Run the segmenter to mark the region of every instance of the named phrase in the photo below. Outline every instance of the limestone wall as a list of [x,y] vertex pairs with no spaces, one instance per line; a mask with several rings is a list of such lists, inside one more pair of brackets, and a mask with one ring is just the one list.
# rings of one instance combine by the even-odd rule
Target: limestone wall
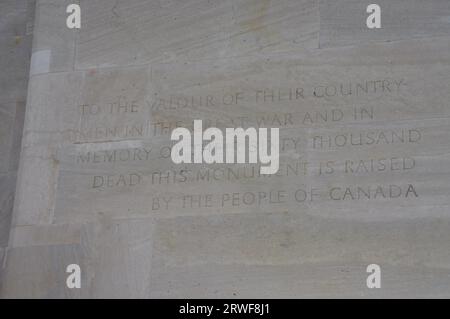
[[[383,28],[369,31],[365,25],[367,1],[339,0],[176,0],[80,1],[82,29],[67,29],[65,8],[73,1],[37,0],[27,104],[18,182],[8,253],[4,264],[3,297],[59,298],[262,297],[448,297],[450,293],[450,156],[450,87],[450,8],[447,0],[381,0]],[[280,127],[280,168],[276,175],[260,176],[255,164],[174,164],[170,157],[170,131],[179,126],[190,128],[195,119],[202,119],[208,127]],[[378,264],[382,270],[382,289],[367,289],[367,265]],[[82,269],[81,289],[68,289],[66,266],[77,263]]]
[[0,76],[0,267],[0,287],[2,282],[1,274],[6,256],[12,216],[17,174],[20,152],[23,125],[27,94],[27,89],[31,52],[34,10],[34,1],[22,0],[6,0],[0,2],[0,67],[1,71]]

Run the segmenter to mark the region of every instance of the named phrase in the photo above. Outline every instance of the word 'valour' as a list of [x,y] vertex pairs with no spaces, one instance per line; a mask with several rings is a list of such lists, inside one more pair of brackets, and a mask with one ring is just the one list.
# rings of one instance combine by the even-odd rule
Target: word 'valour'
[[[219,163],[246,163],[247,153],[248,155],[248,163],[258,163],[258,156],[260,164],[268,164],[268,166],[261,166],[260,169],[261,174],[275,174],[279,168],[279,128],[270,128],[270,142],[268,139],[268,128],[259,128],[258,131],[254,128],[225,128],[225,144],[222,131],[218,128],[212,127],[203,131],[203,125],[202,120],[194,120],[193,142],[191,136],[191,132],[185,128],[177,128],[172,131],[171,138],[172,141],[179,141],[172,147],[171,154],[173,162],[177,164],[184,163],[204,163],[208,164]],[[211,141],[204,146],[203,141]],[[269,145],[270,143],[270,155],[268,152]],[[224,145],[226,154],[224,159]],[[235,160],[235,154],[236,152],[237,162]]]

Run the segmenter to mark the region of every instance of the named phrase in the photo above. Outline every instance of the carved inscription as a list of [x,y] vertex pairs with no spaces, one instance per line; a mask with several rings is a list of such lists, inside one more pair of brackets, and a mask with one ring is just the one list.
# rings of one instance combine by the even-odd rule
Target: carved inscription
[[[382,98],[385,103],[406,93],[408,80],[401,78],[381,78],[362,81],[347,81],[286,87],[221,90],[213,90],[207,94],[156,93],[144,100],[133,96],[119,96],[114,99],[93,104],[88,101],[76,107],[81,122],[69,132],[74,146],[66,164],[82,173],[76,178],[85,193],[100,198],[109,194],[127,194],[131,206],[135,195],[143,205],[139,213],[195,213],[212,210],[219,212],[266,207],[283,210],[303,206],[341,203],[348,205],[364,202],[384,204],[397,201],[415,203],[422,195],[422,188],[416,177],[423,168],[418,148],[425,144],[430,133],[417,122],[387,127],[383,125],[378,105],[366,102]],[[259,164],[222,164],[200,165],[191,164],[175,165],[170,158],[172,143],[169,138],[171,131],[178,127],[193,128],[193,120],[200,117],[198,111],[204,114],[203,127],[280,127],[280,169],[273,175],[261,174]],[[127,147],[122,144],[115,146],[114,141],[139,141],[138,145]],[[96,147],[105,143],[112,143],[110,147]],[[227,108],[234,111],[223,115]],[[192,191],[204,188],[206,192]]]

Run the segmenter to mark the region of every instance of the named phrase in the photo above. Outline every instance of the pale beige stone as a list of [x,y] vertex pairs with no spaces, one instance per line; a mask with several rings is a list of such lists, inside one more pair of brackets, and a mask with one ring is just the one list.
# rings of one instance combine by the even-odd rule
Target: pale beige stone
[[318,44],[319,24],[318,2],[311,0],[287,0],[277,1],[259,0],[169,1],[164,2],[137,0],[115,2],[104,0],[92,2],[82,0],[80,4],[84,13],[84,24],[77,39],[76,67],[85,69],[95,67],[141,64],[154,61],[169,60],[188,57],[195,60],[242,56],[242,55],[279,52],[296,49],[317,48]]
[[[0,16],[0,46],[2,49],[0,52],[0,68],[3,72],[0,76],[0,108],[2,108],[5,102],[11,102],[10,106],[14,108],[16,101],[25,101],[26,99],[29,66],[31,53],[32,35],[32,30],[34,14],[34,0],[5,0],[0,2],[0,12],[5,13]],[[14,114],[14,109],[9,110]]]
[[79,224],[65,224],[61,225],[30,226],[18,226],[12,229],[11,232],[9,246],[13,247],[40,246],[55,245],[68,245],[80,243],[83,230],[83,225]]
[[8,245],[9,233],[11,222],[14,200],[16,173],[7,173],[5,174],[0,174],[0,247],[5,247]]
[[398,267],[394,265],[382,264],[387,273],[384,279],[382,289],[366,289],[365,282],[367,273],[365,273],[366,264],[349,265],[340,263],[328,265],[320,264],[271,266],[273,265],[255,266],[249,266],[237,264],[229,265],[213,265],[184,268],[175,267],[166,269],[164,273],[154,272],[152,298],[161,298],[279,298],[397,298],[401,296],[405,298],[422,298],[426,295],[430,298],[448,298],[448,269],[442,269],[436,268],[424,270],[422,266],[412,267]]
[[9,170],[9,165],[11,145],[12,141],[13,129],[13,121],[14,117],[1,110],[0,111],[0,148],[4,151],[0,153],[0,173],[7,173]]
[[[430,0],[428,6],[413,0],[404,22],[393,18],[407,1],[381,1],[383,29],[374,35],[365,29],[365,2],[292,0],[274,1],[233,0],[219,1],[81,1],[82,27],[79,31],[65,29],[65,1],[40,0],[37,7],[34,46],[14,214],[10,237],[4,230],[10,215],[5,214],[0,223],[0,255],[5,251],[2,290],[3,297],[93,298],[118,297],[232,298],[353,297],[361,298],[400,297],[449,297],[450,163],[449,94],[450,37],[448,33],[448,10],[444,1]],[[273,176],[259,176],[256,164],[174,164],[170,158],[170,132],[177,126],[191,128],[193,119],[203,119],[205,127],[280,127],[280,170]],[[71,291],[65,287],[65,266],[77,262],[82,268],[82,289]],[[382,271],[382,289],[366,288],[367,264],[380,264]],[[0,128],[14,129],[14,105],[1,103],[0,112],[7,114]],[[13,194],[9,181],[0,182],[2,193]],[[12,210],[11,197],[2,197],[2,206]],[[33,62],[48,58],[48,69]],[[18,145],[17,138],[7,137],[9,145]]]
[[[156,225],[152,283],[152,296],[167,298],[203,298],[207,297],[228,298],[250,298],[337,297],[393,297],[401,295],[405,297],[444,297],[450,294],[448,287],[449,261],[450,256],[440,249],[448,240],[445,234],[449,224],[448,216],[440,218],[431,218],[366,221],[342,219],[338,216],[323,218],[304,210],[293,213],[272,213],[256,212],[252,214],[206,217],[187,217],[162,220]],[[378,259],[384,275],[381,290],[370,290],[365,287],[366,267]],[[417,241],[418,245],[410,246],[412,241]]]
[[[100,216],[96,223],[81,225],[49,226],[34,226],[17,228],[13,230],[12,243],[17,246],[9,249],[4,271],[3,298],[139,298],[149,297],[150,269],[151,271],[150,258],[152,254],[152,243],[153,223],[151,219],[127,220],[114,220],[106,216]],[[66,283],[67,276],[66,269],[69,264],[78,264],[81,269],[81,289],[68,289]],[[63,230],[67,231],[65,237]]]
[[[386,0],[373,1],[365,0],[320,0],[320,47],[327,47],[355,45],[370,41],[394,41],[412,38],[450,36],[450,8],[446,0],[430,0],[425,2],[418,0],[398,0],[394,1]],[[366,20],[370,13],[366,12],[368,4],[377,3],[381,9],[381,29],[367,29]]]
[[71,29],[67,28],[66,23],[67,16],[66,11],[67,6],[74,2],[69,0],[37,0],[34,27],[33,48],[30,69],[30,74],[32,75],[73,70],[74,66],[75,46],[75,41],[78,31],[77,29]]
[[0,278],[0,286],[2,285],[3,277],[2,272],[7,250],[11,225],[17,174],[20,152],[20,146],[27,93],[28,74],[31,52],[33,15],[35,0],[6,0],[0,2],[0,48],[0,67],[2,71],[0,75]]
[[[9,249],[6,264],[3,275],[4,280],[2,290],[2,298],[81,298],[89,296],[89,290],[73,289],[68,289],[66,285],[67,274],[66,267],[70,264],[77,263],[87,273],[88,266],[86,263],[85,253],[80,245],[60,245],[28,247],[21,247]],[[81,286],[87,286],[89,282],[88,274],[84,274],[81,278]]]

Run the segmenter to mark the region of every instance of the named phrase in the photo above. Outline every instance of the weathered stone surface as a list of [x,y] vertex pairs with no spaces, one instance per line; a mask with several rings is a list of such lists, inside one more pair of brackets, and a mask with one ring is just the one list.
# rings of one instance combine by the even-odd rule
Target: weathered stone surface
[[[52,219],[55,187],[55,182],[58,172],[58,163],[54,154],[58,146],[63,140],[63,131],[68,119],[62,117],[61,105],[73,105],[78,97],[77,86],[80,77],[78,73],[70,74],[59,73],[35,76],[30,79],[29,88],[30,101],[27,106],[22,143],[22,152],[21,156],[22,168],[19,172],[18,177],[17,199],[15,203],[18,212],[16,218],[16,225],[29,225],[47,223]],[[65,114],[66,118],[72,114]]]
[[[3,297],[8,298],[119,298],[146,298],[149,294],[150,259],[152,252],[152,241],[153,223],[151,219],[126,220],[114,220],[104,215],[99,215],[96,223],[79,225],[37,226],[21,226],[12,230],[11,248],[8,253],[7,265],[4,276]],[[68,289],[66,285],[66,267],[71,264],[79,264],[82,270],[82,289]],[[28,287],[32,282],[34,287]],[[33,263],[28,262],[33,259]]]
[[15,186],[16,177],[15,173],[8,173],[4,174],[0,174],[0,247],[6,247],[8,243],[10,225],[11,223],[12,213],[14,200]]
[[[251,214],[203,217],[179,217],[160,221],[155,229],[155,239],[152,281],[153,297],[203,297],[207,296],[244,298],[249,297],[330,297],[342,292],[342,297],[384,296],[389,297],[400,295],[415,297],[430,293],[434,296],[448,296],[448,288],[442,282],[437,285],[440,276],[448,276],[450,255],[441,251],[439,247],[449,240],[444,234],[449,225],[448,216],[436,217],[366,220],[348,219],[337,215],[324,217],[303,210],[295,212],[275,213],[256,212]],[[364,268],[374,260],[383,260],[382,267],[390,271],[382,293],[369,292],[364,282]],[[410,246],[411,241],[421,242],[414,250]],[[420,267],[427,269],[425,273],[417,272]]]
[[77,34],[77,30],[71,30],[66,27],[66,18],[67,20],[66,10],[67,6],[74,2],[69,0],[37,0],[36,5],[33,46],[30,69],[30,75],[42,74],[54,72],[68,71],[73,70],[74,66],[75,46],[75,39]]
[[[412,38],[429,37],[450,36],[450,7],[448,1],[444,0],[430,0],[425,2],[418,0],[398,0],[394,1],[386,0],[372,1],[366,0],[362,1],[358,0],[319,0],[320,4],[320,47],[342,46],[360,44],[369,41],[389,41],[402,40]],[[381,11],[381,29],[369,30],[366,25],[366,20],[369,15],[366,11],[367,6],[373,3],[379,4]]]
[[10,112],[14,114],[15,101],[26,101],[28,74],[30,59],[31,45],[33,37],[31,36],[33,24],[34,6],[35,0],[5,0],[0,3],[0,10],[3,14],[0,17],[0,46],[3,50],[0,50],[0,66],[2,73],[0,76],[0,101],[3,108],[3,102],[12,102]]
[[5,248],[0,247],[0,296],[2,296],[2,294],[3,288],[2,290],[3,280],[4,261],[5,255]]
[[82,0],[80,6],[90,9],[84,11],[85,15],[84,25],[77,39],[77,68],[83,68],[139,64],[157,61],[189,57],[193,59],[213,59],[263,53],[268,53],[307,48],[318,48],[319,23],[318,2],[313,0],[284,0],[280,1],[258,0],[217,0],[211,1],[181,0],[160,2],[156,1],[135,0],[114,2],[107,0],[96,1]]
[[[217,213],[238,212],[259,209],[295,209],[312,206],[309,201],[297,202],[295,198],[304,187],[317,189],[319,194],[312,205],[327,210],[353,208],[356,217],[362,210],[384,207],[387,214],[397,214],[393,208],[399,205],[410,207],[450,204],[446,195],[448,175],[446,149],[450,148],[447,114],[447,74],[439,62],[449,61],[447,55],[442,56],[436,66],[430,66],[422,55],[410,56],[408,62],[402,60],[398,45],[384,46],[384,55],[354,62],[363,55],[351,49],[326,52],[321,55],[306,55],[300,59],[290,55],[273,56],[269,59],[242,58],[212,62],[173,63],[119,70],[78,73],[74,82],[81,92],[76,104],[59,107],[58,132],[68,133],[59,136],[63,144],[54,155],[59,169],[55,203],[54,221],[58,223],[89,220],[100,211],[122,218],[126,216],[208,214],[212,207]],[[192,121],[198,118],[218,127],[246,126],[281,127],[281,166],[278,174],[270,177],[259,176],[257,167],[249,165],[177,166],[169,158],[170,130],[177,126],[192,127]],[[224,200],[226,194],[263,192],[268,195],[273,191],[281,191],[284,197],[282,205],[272,205],[265,198],[259,206],[256,200],[249,205],[232,205],[230,199]],[[191,206],[189,196],[210,196],[212,206]],[[417,51],[424,50],[429,43],[410,41],[409,45]],[[163,196],[173,199],[168,210],[162,207]],[[324,165],[333,160],[334,172],[323,172]],[[397,64],[387,67],[383,64],[390,60],[397,60]],[[358,191],[358,187],[363,187],[368,196]],[[430,108],[422,106],[431,100]],[[51,83],[64,82],[55,78]],[[193,190],[186,194],[186,186]],[[381,193],[376,194],[381,185]]]
[[[31,246],[8,249],[7,265],[3,275],[2,298],[65,298],[86,297],[87,290],[82,291],[77,289],[70,290],[66,288],[66,268],[68,264],[77,263],[85,270],[89,268],[84,262],[83,251],[80,245],[54,245],[50,246],[41,246],[35,247]],[[88,276],[83,276],[82,285],[87,286],[86,277]],[[8,267],[8,263],[14,265],[13,267]]]
[[[450,255],[448,249],[450,222],[450,133],[449,124],[450,40],[447,3],[437,0],[429,1],[428,6],[414,0],[402,19],[395,19],[407,1],[382,1],[382,30],[365,30],[365,1],[264,1],[242,0],[212,1],[82,1],[82,28],[78,32],[63,27],[65,1],[40,0],[38,7],[21,157],[11,235],[0,235],[0,243],[10,242],[4,264],[2,293],[6,297],[93,298],[116,297],[274,297],[450,297]],[[280,127],[280,168],[276,175],[260,176],[258,164],[174,164],[170,157],[170,132],[178,126],[190,128],[194,120],[202,119],[205,127]],[[65,286],[66,266],[77,262],[82,268],[82,289],[70,290]],[[374,262],[382,268],[382,289],[368,289],[366,267]],[[14,105],[0,103],[5,116],[0,129],[11,132]],[[0,143],[18,144],[11,134]],[[0,182],[0,189],[11,192],[8,181]],[[3,205],[12,210],[11,202],[1,197]]]
[[11,148],[11,144],[13,132],[13,117],[5,112],[1,114],[0,121],[0,149],[5,151],[0,153],[0,173],[5,173],[9,171],[9,161],[10,155],[9,151]]
[[408,298],[417,298],[425,295],[431,298],[442,298],[448,296],[448,269],[413,267],[399,267],[383,264],[383,268],[387,273],[383,282],[385,286],[381,289],[368,289],[365,285],[367,263],[354,266],[344,264],[335,264],[327,265],[322,263],[306,265],[276,265],[251,266],[235,264],[222,266],[218,265],[199,266],[186,269],[175,267],[166,269],[168,276],[161,274],[153,280],[153,290],[151,296],[155,298],[397,298],[401,296]]
[[3,271],[6,260],[14,202],[16,179],[19,161],[24,114],[27,94],[28,72],[30,62],[34,8],[35,0],[6,0],[0,2],[0,67],[1,71],[0,78],[0,296],[4,280]]
[[9,157],[9,171],[17,172],[19,165],[21,149],[21,145],[25,113],[26,105],[26,101],[17,101],[15,104],[15,111],[13,125]]

